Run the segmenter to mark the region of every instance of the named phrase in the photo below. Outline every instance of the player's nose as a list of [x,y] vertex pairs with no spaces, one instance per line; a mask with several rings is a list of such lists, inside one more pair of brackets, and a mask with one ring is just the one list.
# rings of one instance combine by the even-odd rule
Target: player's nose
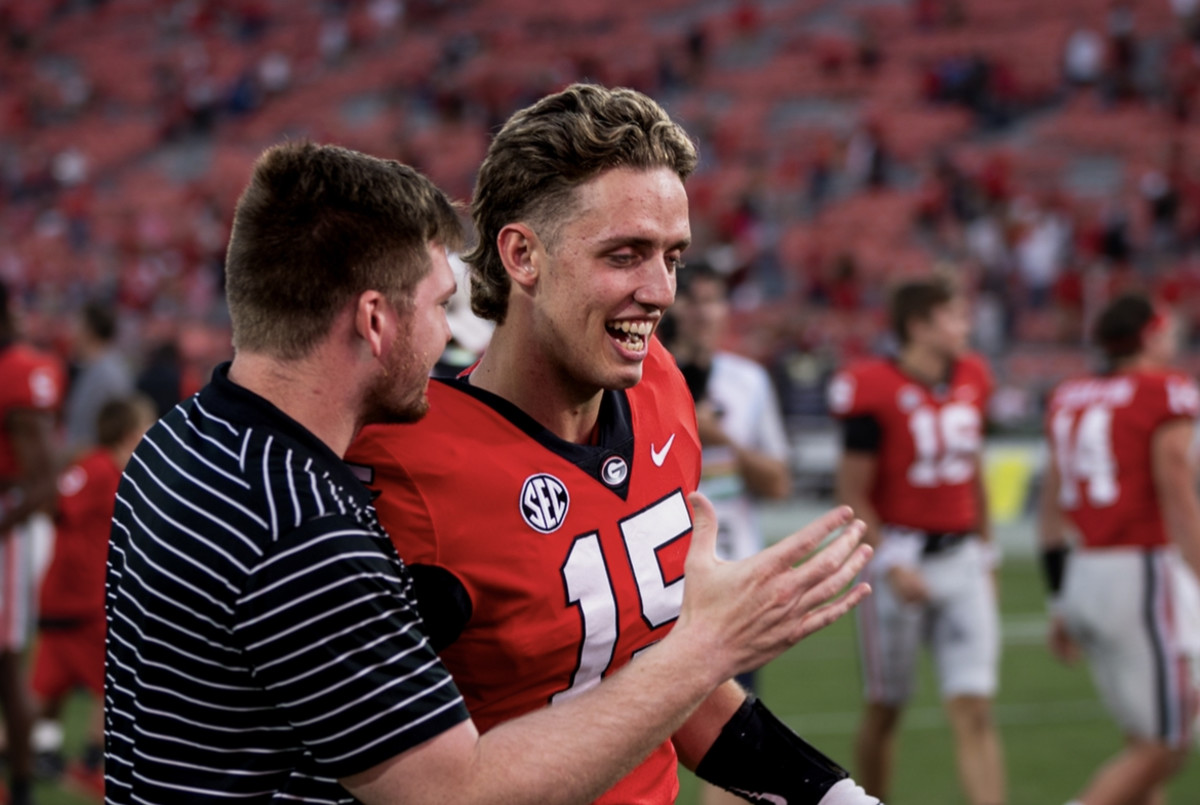
[[676,279],[672,264],[665,254],[661,254],[652,259],[644,262],[640,285],[634,295],[635,300],[644,305],[664,309],[670,306],[674,300],[676,284]]

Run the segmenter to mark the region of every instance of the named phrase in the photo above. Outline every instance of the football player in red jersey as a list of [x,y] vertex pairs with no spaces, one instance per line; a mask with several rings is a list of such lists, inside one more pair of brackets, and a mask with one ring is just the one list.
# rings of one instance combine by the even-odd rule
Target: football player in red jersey
[[[91,692],[102,707],[104,695],[105,628],[105,573],[113,507],[122,470],[141,437],[157,418],[153,402],[141,395],[111,400],[100,407],[96,427],[98,446],[83,456],[59,476],[55,523],[56,531],[54,554],[41,586],[39,610],[39,638],[34,658],[32,684],[42,718],[57,721],[64,698],[78,687]],[[103,721],[101,707],[97,707],[82,765],[67,770],[74,781],[83,784],[87,792],[103,796]]]
[[[1051,648],[1061,659],[1072,661],[1082,647],[1102,698],[1126,736],[1126,748],[1096,773],[1076,802],[1081,805],[1147,805],[1164,802],[1163,785],[1184,763],[1200,700],[1196,674],[1200,645],[1200,597],[1195,580],[1200,572],[1200,501],[1197,497],[1193,437],[1200,408],[1200,393],[1194,380],[1170,369],[1176,349],[1176,327],[1168,314],[1157,310],[1143,295],[1126,295],[1113,300],[1097,319],[1093,336],[1109,362],[1109,372],[1063,381],[1052,394],[1045,424],[1051,451],[1043,487],[1040,526],[1044,561],[1052,597]],[[1068,530],[1078,535],[1068,559]]]
[[866,704],[855,748],[863,785],[876,796],[886,797],[899,719],[915,685],[918,650],[923,641],[929,643],[955,739],[960,779],[971,805],[999,805],[1006,800],[1001,748],[991,713],[991,699],[996,688],[999,636],[992,568],[994,564],[981,473],[982,430],[992,381],[985,361],[967,351],[970,326],[966,301],[945,278],[933,277],[898,285],[891,299],[891,321],[900,347],[895,357],[867,360],[837,374],[829,389],[831,411],[843,421],[843,454],[835,475],[838,498],[863,516],[877,553],[865,572],[876,593],[857,612]]
[[[480,173],[472,210],[480,240],[470,255],[473,310],[497,326],[480,363],[457,379],[429,384],[429,413],[419,424],[366,428],[346,456],[379,494],[376,503],[381,520],[414,570],[422,611],[474,719],[484,731],[532,710],[579,697],[668,633],[679,615],[692,522],[687,500],[700,478],[700,450],[694,408],[686,383],[653,332],[674,297],[675,277],[691,235],[683,181],[695,166],[695,147],[657,104],[635,91],[576,85],[515,114],[492,143]],[[673,803],[678,792],[677,759],[710,781],[750,798],[828,805],[872,803],[842,769],[804,742],[731,681],[709,697],[678,732],[599,800],[612,803]]]
[[61,362],[17,341],[17,327],[6,289],[0,285],[0,423],[0,552],[0,705],[4,712],[10,774],[10,803],[23,805],[29,801],[33,762],[30,738],[34,712],[22,664],[22,653],[27,644],[36,598],[34,543],[49,527],[45,513],[53,506],[55,491],[53,426],[55,413],[61,403],[65,377]]

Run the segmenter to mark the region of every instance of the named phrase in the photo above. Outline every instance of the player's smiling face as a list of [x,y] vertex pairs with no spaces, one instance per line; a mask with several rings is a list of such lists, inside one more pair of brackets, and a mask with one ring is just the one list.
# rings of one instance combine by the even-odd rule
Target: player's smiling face
[[687,196],[680,178],[668,168],[642,170],[619,168],[607,171],[577,188],[570,217],[559,225],[556,240],[543,252],[544,266],[539,275],[534,318],[537,342],[545,358],[554,362],[559,374],[585,392],[634,386],[640,379],[651,335],[674,298],[677,270],[690,237]]

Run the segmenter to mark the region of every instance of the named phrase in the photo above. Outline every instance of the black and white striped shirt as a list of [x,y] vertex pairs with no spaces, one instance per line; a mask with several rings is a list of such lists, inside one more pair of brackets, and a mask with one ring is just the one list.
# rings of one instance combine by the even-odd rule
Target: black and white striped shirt
[[228,365],[219,368],[208,386],[153,427],[137,449],[122,479],[115,509],[107,579],[106,762],[108,802],[144,805],[185,801],[258,802],[279,799],[319,802],[352,801],[335,780],[370,768],[468,718],[457,689],[426,640],[410,594],[411,579],[377,520],[367,491],[328,447],[266,400],[227,380]]

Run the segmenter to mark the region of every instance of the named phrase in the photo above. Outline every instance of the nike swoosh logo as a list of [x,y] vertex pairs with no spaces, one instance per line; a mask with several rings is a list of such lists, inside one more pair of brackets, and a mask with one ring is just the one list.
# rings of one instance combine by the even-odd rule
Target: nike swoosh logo
[[672,434],[661,450],[656,450],[653,442],[651,445],[651,458],[655,465],[660,467],[664,464],[665,459],[671,448],[676,434]]

